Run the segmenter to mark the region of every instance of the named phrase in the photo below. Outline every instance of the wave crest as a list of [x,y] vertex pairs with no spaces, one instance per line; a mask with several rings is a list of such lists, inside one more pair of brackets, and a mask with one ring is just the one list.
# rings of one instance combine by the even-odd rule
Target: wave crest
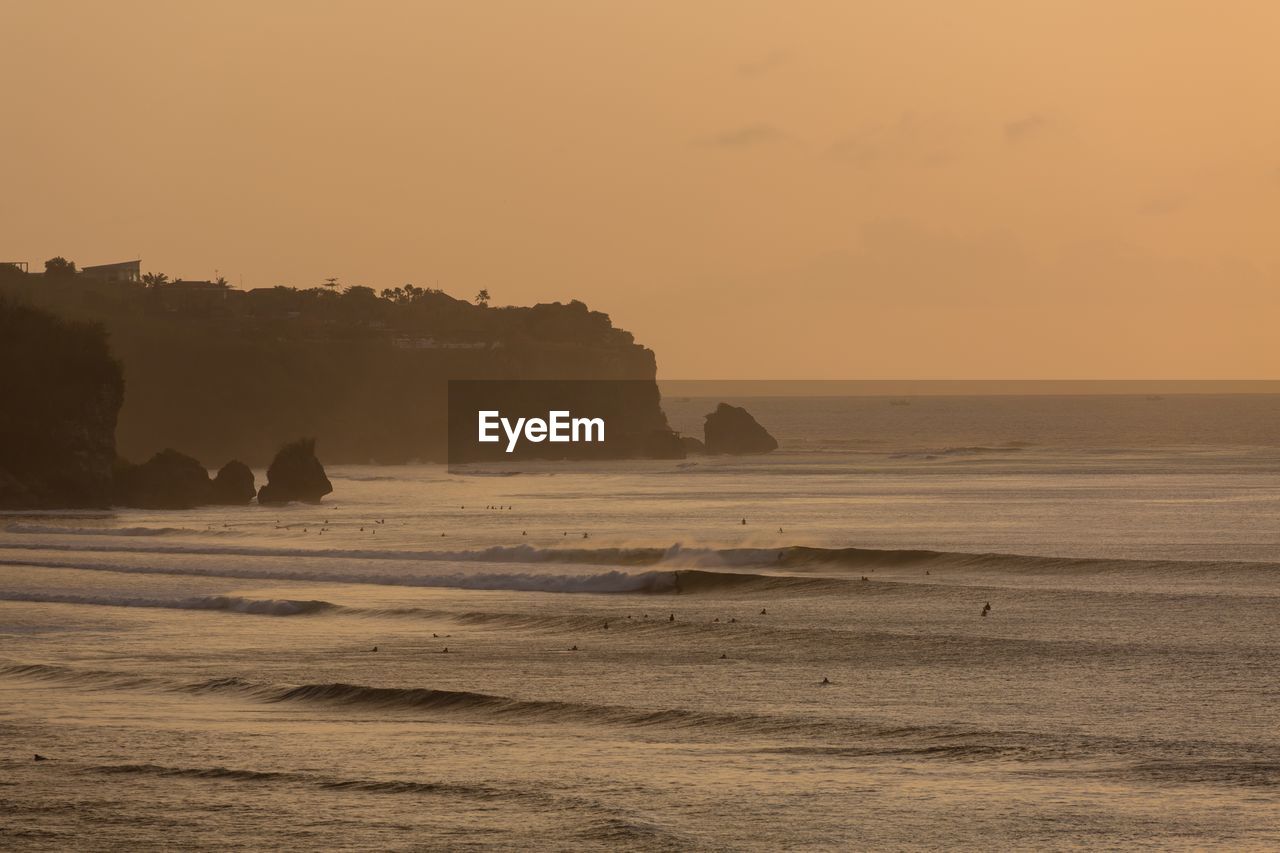
[[172,535],[177,534],[192,534],[206,532],[187,528],[165,527],[133,527],[119,528],[73,527],[54,525],[45,525],[16,522],[5,526],[5,532],[21,534],[58,534],[69,535],[143,537]]
[[218,611],[257,615],[286,616],[310,614],[336,609],[337,605],[321,600],[257,599],[221,595],[197,596],[180,599],[165,599],[138,597],[86,595],[50,592],[0,591],[0,601],[14,601],[105,606]]

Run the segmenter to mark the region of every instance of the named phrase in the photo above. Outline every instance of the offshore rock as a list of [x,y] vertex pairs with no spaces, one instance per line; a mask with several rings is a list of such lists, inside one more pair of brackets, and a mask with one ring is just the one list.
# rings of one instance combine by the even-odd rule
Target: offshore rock
[[779,447],[776,439],[743,408],[721,402],[713,413],[707,415],[704,425],[704,436],[707,453],[736,455],[769,453]]
[[198,460],[172,449],[164,449],[139,466],[124,462],[119,463],[115,478],[115,501],[116,505],[153,509],[187,509],[213,503],[214,489],[207,470]]
[[245,505],[252,501],[256,493],[254,474],[248,466],[237,460],[232,460],[222,467],[217,473],[212,485],[212,502],[221,505]]
[[286,444],[276,455],[267,472],[268,483],[258,491],[259,504],[297,502],[319,503],[322,497],[332,492],[332,486],[322,465],[315,454],[315,438],[305,438]]

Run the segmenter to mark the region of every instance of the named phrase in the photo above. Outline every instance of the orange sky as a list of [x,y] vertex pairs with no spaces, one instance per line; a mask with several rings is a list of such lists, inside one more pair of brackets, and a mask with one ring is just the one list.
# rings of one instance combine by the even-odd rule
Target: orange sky
[[330,276],[379,288],[411,282],[467,297],[486,287],[499,305],[582,298],[656,350],[664,377],[784,378],[1280,378],[1280,50],[1280,3],[1260,2],[1031,2],[588,2],[85,2],[10,3],[1,14],[0,92],[6,118],[0,161],[0,258],[33,262],[61,253],[83,265],[142,257],[145,269],[196,279],[221,273],[242,286],[317,285]]

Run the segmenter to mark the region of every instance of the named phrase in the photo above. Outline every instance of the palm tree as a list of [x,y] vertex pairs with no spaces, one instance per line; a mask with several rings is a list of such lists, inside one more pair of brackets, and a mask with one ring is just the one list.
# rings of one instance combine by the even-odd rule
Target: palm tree
[[488,307],[487,306],[490,299],[490,295],[487,289],[481,289],[475,298],[475,302],[479,305]]
[[149,272],[142,276],[142,281],[147,287],[154,288],[161,286],[168,283],[169,279],[167,275],[163,273],[153,273]]

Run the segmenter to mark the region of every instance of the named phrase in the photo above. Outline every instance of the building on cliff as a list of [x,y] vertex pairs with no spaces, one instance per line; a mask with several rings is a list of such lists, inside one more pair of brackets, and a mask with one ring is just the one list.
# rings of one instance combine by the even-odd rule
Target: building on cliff
[[141,282],[141,263],[140,259],[136,260],[83,267],[80,272],[85,277],[114,282]]
[[233,291],[226,283],[203,280],[187,280],[180,279],[157,287],[162,304],[171,312],[187,308],[202,308],[222,303],[228,299]]

